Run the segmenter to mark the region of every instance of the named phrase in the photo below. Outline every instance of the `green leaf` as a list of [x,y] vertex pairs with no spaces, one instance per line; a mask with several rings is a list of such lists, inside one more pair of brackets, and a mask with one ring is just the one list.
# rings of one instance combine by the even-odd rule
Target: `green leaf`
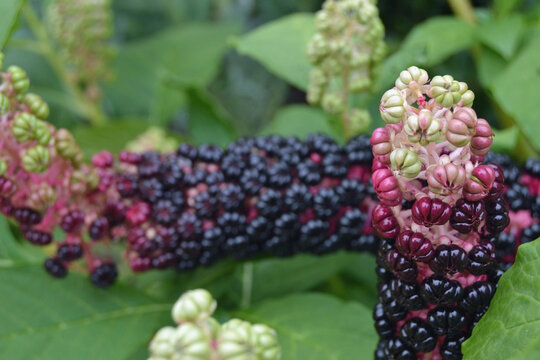
[[462,348],[465,360],[501,359],[510,360],[535,360],[540,358],[540,240],[520,245],[515,263],[502,277],[488,311],[474,329],[471,338],[464,343]]
[[304,105],[290,105],[280,109],[276,114],[273,120],[265,127],[261,130],[260,134],[265,135],[276,134],[284,136],[295,136],[304,138],[310,134],[317,132],[335,136],[337,135],[333,130],[329,124],[328,117],[321,109]]
[[513,11],[523,3],[523,0],[494,0],[493,5],[493,13],[497,16],[502,18],[503,17],[507,15]]
[[188,100],[188,107],[187,118],[189,130],[192,142],[197,145],[208,143],[224,146],[228,145],[235,137],[236,133],[231,121],[226,112],[214,99],[211,95],[204,91],[193,89],[187,90]]
[[300,359],[319,360],[343,360],[372,358],[378,338],[372,323],[371,310],[358,303],[347,303],[327,295],[317,294],[296,294],[284,298],[268,301],[253,309],[240,312],[238,316],[251,322],[264,323],[274,328],[277,332],[283,351],[283,360],[296,360]]
[[79,126],[72,132],[74,136],[84,153],[89,158],[94,154],[102,150],[108,150],[114,153],[120,152],[130,140],[132,140],[138,135],[142,133],[148,128],[149,124],[140,120],[141,119],[127,119],[112,121],[102,125],[96,126]]
[[120,285],[104,290],[93,287],[86,277],[76,274],[69,274],[67,278],[60,280],[48,276],[41,266],[26,266],[12,269],[0,269],[0,318],[2,322],[0,329],[0,351],[2,358],[14,360],[36,358],[41,360],[74,359],[126,359],[135,349],[145,346],[158,328],[172,323],[170,316],[171,304],[155,303],[154,299],[131,289]]
[[308,43],[315,31],[313,14],[309,14],[297,13],[266,24],[243,36],[237,40],[236,48],[241,54],[249,56],[260,62],[272,72],[287,81],[301,89],[306,90],[309,82],[310,63],[307,58],[306,49]]
[[393,83],[401,71],[412,65],[428,67],[438,64],[450,56],[471,46],[476,43],[475,27],[456,17],[434,17],[416,26],[407,36],[399,50],[388,58],[384,63],[381,74],[381,82],[382,88],[387,88]]
[[43,260],[43,254],[37,247],[30,244],[25,240],[19,242],[14,236],[13,233],[9,227],[7,219],[0,215],[0,269],[5,268],[14,267],[26,264],[39,263]]
[[493,144],[491,150],[496,152],[507,153],[511,153],[516,147],[518,141],[519,135],[519,129],[513,125],[512,127],[505,129],[501,130],[497,130],[493,128],[492,129],[495,135]]
[[480,40],[486,45],[496,51],[506,59],[510,59],[513,55],[518,46],[525,28],[525,23],[522,16],[516,14],[511,16],[500,19],[491,19],[480,25],[478,32]]
[[481,83],[485,88],[489,88],[492,82],[496,79],[498,74],[501,74],[504,70],[508,63],[503,57],[496,52],[484,46],[483,45],[475,58],[477,70],[478,70],[478,77]]
[[[354,254],[340,253],[320,257],[309,255],[298,255],[292,258],[280,259],[270,259],[258,261],[253,263],[253,271],[251,301],[256,302],[271,297],[281,296],[284,294],[304,291],[312,288],[338,273],[350,264]],[[241,295],[242,279],[242,268],[239,268],[236,275],[236,280],[231,288],[230,295],[238,304]]]
[[116,78],[105,87],[107,99],[113,103],[117,112],[123,115],[130,114],[147,114],[158,89],[159,82],[164,81],[183,86],[189,86],[202,87],[208,84],[218,72],[221,59],[228,46],[227,41],[229,37],[239,31],[238,25],[225,23],[217,24],[207,23],[203,24],[190,24],[166,30],[147,39],[135,41],[120,48],[119,53],[112,65]]
[[[494,97],[506,113],[515,119],[524,136],[526,136],[537,150],[540,150],[540,137],[533,134],[540,134],[540,121],[538,121],[538,114],[540,114],[540,103],[538,100],[538,84],[540,84],[540,64],[537,59],[540,59],[540,37],[535,35],[523,50],[519,54],[493,82],[491,87]],[[540,35],[539,30],[535,33]]]
[[24,4],[24,0],[2,0],[0,3],[0,48],[3,49],[10,36],[12,32],[15,27],[18,17],[19,13],[21,9]]
[[361,254],[356,254],[354,259],[346,270],[346,275],[351,276],[354,280],[354,287],[351,292],[346,298],[349,299],[359,301],[370,308],[374,307],[374,306],[377,301],[377,277],[375,271],[376,267],[375,256],[367,253],[363,253]]

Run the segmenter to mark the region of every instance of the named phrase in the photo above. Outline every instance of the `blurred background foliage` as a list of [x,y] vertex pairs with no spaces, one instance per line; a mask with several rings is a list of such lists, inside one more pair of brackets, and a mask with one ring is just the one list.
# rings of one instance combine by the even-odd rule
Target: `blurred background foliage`
[[[339,120],[306,103],[305,95],[310,67],[304,51],[314,31],[314,12],[320,9],[323,0],[115,0],[111,2],[113,56],[108,68],[111,74],[100,81],[101,96],[97,102],[88,100],[69,80],[56,44],[44,19],[51,0],[1,0],[0,5],[0,41],[5,43],[6,63],[23,66],[31,80],[31,91],[42,95],[51,105],[51,123],[72,130],[87,156],[105,148],[116,152],[153,125],[173,140],[224,145],[239,136],[265,134],[304,135],[322,131],[344,142]],[[0,317],[0,353],[11,359],[28,358],[40,351],[40,359],[55,359],[63,351],[65,358],[140,359],[146,357],[146,344],[156,329],[165,324],[172,301],[186,289],[204,286],[220,301],[223,317],[240,314],[249,320],[266,322],[280,333],[285,359],[352,359],[360,353],[370,358],[377,336],[372,328],[370,308],[376,301],[375,261],[370,256],[340,253],[323,257],[299,256],[292,259],[265,259],[245,264],[226,262],[193,273],[155,272],[137,276],[124,274],[120,284],[105,292],[90,286],[81,276],[73,274],[62,283],[41,272],[41,256],[32,256],[36,249],[29,249],[2,218],[0,250],[0,294]],[[452,74],[456,79],[467,82],[476,95],[474,109],[497,129],[495,150],[511,153],[518,161],[540,152],[540,104],[537,87],[540,82],[540,2],[532,0],[481,0],[471,2],[459,0],[380,0],[378,5],[385,28],[388,52],[378,84],[358,105],[370,111],[374,127],[382,124],[377,112],[381,93],[391,86],[401,70],[413,64],[427,69],[430,74]],[[114,346],[91,346],[92,351],[81,352],[82,341],[115,341]],[[294,319],[282,315],[290,308],[297,312]],[[333,322],[332,335],[323,329]]]

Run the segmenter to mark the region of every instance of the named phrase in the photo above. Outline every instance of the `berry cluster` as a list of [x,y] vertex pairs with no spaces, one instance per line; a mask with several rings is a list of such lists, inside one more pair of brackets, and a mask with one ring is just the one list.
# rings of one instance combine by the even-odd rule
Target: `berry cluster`
[[371,139],[374,156],[372,182],[381,203],[372,211],[373,228],[385,239],[380,242],[377,258],[379,283],[378,287],[379,301],[374,310],[375,327],[381,338],[376,354],[376,359],[435,359],[452,360],[461,358],[461,344],[470,334],[472,328],[485,312],[495,291],[500,274],[493,241],[509,224],[508,207],[502,195],[504,188],[504,169],[494,163],[482,164],[491,147],[493,134],[487,122],[477,118],[471,107],[474,96],[464,83],[458,82],[449,76],[435,76],[430,83],[427,72],[414,66],[400,73],[394,88],[383,94],[380,110],[386,126],[375,131]]
[[253,324],[237,319],[232,319],[221,325],[212,316],[216,308],[217,304],[208,291],[201,289],[185,292],[172,307],[172,319],[179,325],[175,327],[169,326],[162,328],[156,333],[149,346],[150,355],[149,360],[187,359],[198,360],[205,360],[209,359],[218,360],[253,359],[264,360],[281,360],[281,350],[275,330],[263,324]]
[[[365,215],[375,203],[367,194],[371,159],[369,140],[364,137],[353,138],[343,148],[327,136],[311,135],[304,143],[293,137],[274,136],[254,138],[243,138],[229,145],[225,150],[211,145],[193,146],[183,143],[176,152],[163,155],[152,151],[139,154],[124,152],[120,156],[122,170],[116,177],[115,186],[122,199],[119,203],[124,209],[123,229],[128,243],[126,255],[133,271],[141,271],[173,267],[180,271],[189,270],[199,266],[208,266],[225,257],[243,259],[263,254],[290,256],[300,252],[322,254],[342,249],[363,251],[376,249],[376,241]],[[101,233],[90,237],[98,241],[109,234]]]

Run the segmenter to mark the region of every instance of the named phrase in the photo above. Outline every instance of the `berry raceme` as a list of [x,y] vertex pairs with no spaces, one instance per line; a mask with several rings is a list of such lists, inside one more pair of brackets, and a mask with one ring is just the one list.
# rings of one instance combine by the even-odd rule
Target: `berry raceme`
[[510,221],[507,203],[501,196],[504,190],[504,169],[492,162],[483,163],[492,143],[493,135],[486,120],[478,119],[471,106],[474,96],[465,83],[457,82],[450,76],[435,76],[430,83],[427,72],[416,67],[410,67],[401,73],[393,88],[383,95],[380,107],[381,116],[387,125],[375,131],[371,139],[374,156],[372,182],[381,203],[373,209],[373,227],[385,240],[381,241],[377,257],[379,281],[379,302],[374,313],[376,328],[381,338],[376,354],[376,359],[461,359],[460,345],[470,334],[472,328],[485,312],[495,291],[497,279],[490,275],[499,265],[497,250],[492,238],[500,237]]

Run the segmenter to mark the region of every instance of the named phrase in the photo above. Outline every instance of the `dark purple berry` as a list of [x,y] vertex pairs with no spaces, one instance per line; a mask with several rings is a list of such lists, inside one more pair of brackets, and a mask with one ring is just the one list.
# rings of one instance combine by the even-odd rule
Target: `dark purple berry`
[[106,263],[94,268],[90,275],[90,279],[93,284],[98,287],[102,288],[106,288],[113,284],[116,279],[118,275],[115,264],[110,263]]
[[52,235],[49,233],[33,229],[31,229],[24,232],[24,234],[25,238],[30,242],[35,245],[42,246],[50,244],[52,241]]
[[393,295],[400,304],[404,307],[409,310],[418,310],[424,307],[425,303],[423,299],[420,294],[420,290],[419,286],[415,283],[408,283],[403,281],[399,279],[393,279],[390,283],[391,290]]
[[479,275],[487,273],[490,270],[494,263],[495,257],[492,244],[487,244],[485,245],[479,245],[475,246],[469,251],[468,256],[468,264],[467,268],[470,273],[475,275]]
[[427,321],[437,335],[459,334],[461,330],[465,329],[469,323],[467,316],[464,310],[456,306],[440,306],[431,310],[428,314]]
[[314,197],[313,202],[313,206],[316,213],[321,219],[328,219],[337,213],[339,209],[339,197],[336,193],[333,188],[322,188]]
[[276,189],[280,189],[284,188],[290,184],[292,180],[290,167],[286,163],[278,162],[271,166],[268,170],[268,186]]
[[266,191],[260,195],[259,199],[256,205],[257,210],[259,214],[265,217],[270,219],[274,219],[282,213],[283,209],[283,199],[281,194],[279,191],[272,189],[266,189]]
[[427,278],[423,281],[420,288],[420,292],[425,301],[434,305],[439,305],[452,304],[460,301],[463,296],[463,289],[459,282],[435,275]]
[[19,208],[13,208],[11,215],[16,219],[15,220],[21,224],[30,226],[39,224],[41,222],[42,218],[41,214],[35,210],[25,207]]
[[65,232],[69,233],[73,233],[78,231],[84,223],[85,219],[85,216],[83,212],[79,210],[74,210],[69,212],[63,217],[61,221],[60,226]]
[[468,233],[477,228],[481,221],[485,220],[486,214],[486,210],[482,201],[473,202],[460,198],[452,209],[452,214],[450,219],[450,223],[453,228],[461,233]]
[[460,304],[463,308],[471,313],[476,313],[485,312],[493,296],[495,291],[495,287],[490,282],[484,281],[479,281],[465,288],[463,294],[463,298]]
[[284,200],[285,204],[291,212],[298,213],[303,213],[307,208],[312,207],[313,197],[307,186],[302,184],[292,184],[286,191]]
[[394,332],[394,323],[388,319],[386,315],[382,303],[377,303],[373,311],[373,318],[375,322],[375,328],[377,332],[381,338],[385,338],[393,336]]
[[443,244],[438,246],[435,250],[434,256],[429,263],[429,267],[437,274],[443,275],[446,274],[454,274],[465,269],[468,263],[467,254],[462,248],[454,244],[446,245]]
[[468,338],[462,333],[459,334],[447,336],[443,343],[441,347],[440,353],[443,360],[462,360],[463,356],[461,349],[461,344]]
[[83,249],[81,245],[79,244],[70,244],[64,243],[59,246],[57,252],[57,258],[62,261],[67,262],[76,260],[82,257],[83,255]]
[[89,235],[92,240],[99,240],[105,237],[109,229],[109,223],[106,217],[98,217],[90,224],[89,231]]
[[320,166],[309,159],[307,159],[297,165],[297,175],[301,182],[306,185],[311,186],[319,184],[321,180],[321,173]]
[[402,326],[400,330],[401,338],[410,346],[416,351],[423,352],[428,352],[432,351],[435,347],[437,343],[437,338],[432,328],[420,318],[412,318],[405,322]]
[[44,265],[45,270],[52,276],[58,278],[62,278],[66,276],[67,274],[67,270],[63,263],[58,259],[56,258],[49,258],[45,260]]
[[396,275],[401,279],[406,282],[412,282],[416,280],[417,274],[417,266],[415,262],[408,259],[395,250],[392,250],[388,255],[388,261],[392,269]]

